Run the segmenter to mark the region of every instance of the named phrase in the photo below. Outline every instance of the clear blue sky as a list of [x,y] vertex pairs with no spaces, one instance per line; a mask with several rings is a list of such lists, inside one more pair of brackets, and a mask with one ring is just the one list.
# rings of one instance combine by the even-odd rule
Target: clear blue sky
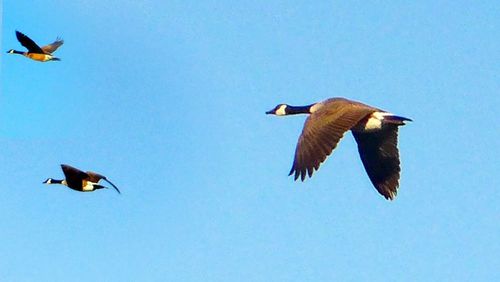
[[[500,12],[498,1],[373,1],[200,1],[121,1],[117,0],[37,1],[4,1],[2,11],[0,125],[0,281],[500,281],[500,197],[499,166]],[[400,130],[402,177],[397,199],[390,203],[376,192],[365,173],[350,132],[312,180],[300,183],[287,176],[305,116],[279,118],[263,114],[279,103],[306,104],[337,96],[355,99],[415,120]],[[123,191],[121,197],[111,189],[79,194],[62,186],[42,185],[46,177],[62,177],[60,163],[103,173]],[[10,48],[22,50],[13,33],[17,28],[42,45],[62,36],[66,42],[56,53],[63,61],[40,63],[5,53]]]

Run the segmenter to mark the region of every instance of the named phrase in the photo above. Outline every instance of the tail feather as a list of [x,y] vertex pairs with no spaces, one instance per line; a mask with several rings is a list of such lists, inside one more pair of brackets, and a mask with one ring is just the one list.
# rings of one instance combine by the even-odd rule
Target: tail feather
[[50,60],[55,61],[61,61],[61,59],[56,57],[54,57]]
[[412,119],[400,116],[392,115],[387,115],[389,116],[384,116],[384,122],[389,123],[395,124],[398,125],[404,125],[405,123],[405,121],[413,121]]

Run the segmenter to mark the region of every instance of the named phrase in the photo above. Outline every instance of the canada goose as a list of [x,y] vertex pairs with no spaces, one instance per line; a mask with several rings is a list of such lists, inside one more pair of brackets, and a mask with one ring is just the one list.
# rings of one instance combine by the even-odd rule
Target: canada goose
[[20,54],[33,60],[42,62],[51,61],[60,61],[60,59],[53,56],[52,53],[56,51],[58,47],[60,47],[64,42],[63,40],[58,38],[52,43],[43,47],[39,47],[34,41],[24,34],[16,30],[16,36],[21,45],[28,49],[28,52],[17,51],[13,49],[7,51],[7,53],[14,54]]
[[97,184],[101,179],[109,183],[120,194],[120,190],[104,176],[90,171],[84,172],[78,169],[68,165],[62,163],[61,167],[66,179],[60,180],[49,178],[42,183],[47,184],[60,184],[65,185],[74,190],[84,192],[89,192],[93,191],[97,189],[109,188],[104,186]]
[[295,181],[300,177],[303,182],[308,174],[310,178],[313,173],[333,150],[346,131],[351,130],[358,145],[358,150],[365,169],[373,185],[386,199],[394,199],[399,185],[400,171],[400,165],[397,141],[398,127],[412,119],[394,115],[385,111],[354,101],[343,98],[332,98],[324,101],[306,106],[293,106],[281,104],[266,113],[280,116],[298,114],[310,114],[304,125],[302,133],[297,143],[293,165],[289,174],[294,174]]

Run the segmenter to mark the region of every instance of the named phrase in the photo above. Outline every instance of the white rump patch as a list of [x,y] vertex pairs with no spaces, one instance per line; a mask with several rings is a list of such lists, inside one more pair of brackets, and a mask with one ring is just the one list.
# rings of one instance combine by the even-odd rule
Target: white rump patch
[[43,61],[46,62],[46,61],[50,61],[53,57],[52,55],[45,54]]
[[365,130],[367,131],[378,130],[382,128],[382,122],[385,116],[389,116],[393,115],[393,114],[385,112],[375,112],[371,114],[364,127]]
[[85,191],[91,191],[95,190],[94,185],[98,183],[92,183],[94,182],[87,181],[86,185],[82,187],[82,190]]

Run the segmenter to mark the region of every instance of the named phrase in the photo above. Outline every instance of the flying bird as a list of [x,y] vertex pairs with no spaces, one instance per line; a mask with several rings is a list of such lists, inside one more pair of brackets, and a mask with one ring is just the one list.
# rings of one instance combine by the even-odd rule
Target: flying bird
[[90,192],[98,189],[109,188],[98,184],[99,180],[103,180],[107,182],[120,194],[120,190],[103,175],[93,172],[89,171],[85,172],[71,166],[62,163],[61,167],[66,178],[62,180],[58,180],[51,178],[49,178],[42,183],[47,184],[61,184],[66,186],[74,190],[84,192]]
[[372,183],[379,193],[387,199],[391,200],[395,198],[399,184],[400,174],[400,167],[399,152],[397,146],[398,127],[404,125],[406,121],[412,121],[411,119],[393,114],[365,104],[343,98],[331,98],[324,101],[305,106],[292,106],[285,104],[280,104],[266,113],[281,116],[299,114],[309,114],[304,126],[296,147],[294,159],[289,175],[294,174],[294,180],[300,178],[303,182],[306,176],[312,177],[313,172],[319,169],[320,165],[335,148],[346,131],[350,129],[357,143],[360,156],[365,169]]
[[43,47],[39,47],[34,41],[24,34],[16,30],[16,36],[20,44],[29,50],[27,52],[17,51],[13,49],[9,50],[7,53],[14,54],[19,54],[36,61],[44,62],[49,61],[60,61],[60,59],[53,56],[52,53],[56,51],[64,42],[62,39],[58,38],[52,43]]

